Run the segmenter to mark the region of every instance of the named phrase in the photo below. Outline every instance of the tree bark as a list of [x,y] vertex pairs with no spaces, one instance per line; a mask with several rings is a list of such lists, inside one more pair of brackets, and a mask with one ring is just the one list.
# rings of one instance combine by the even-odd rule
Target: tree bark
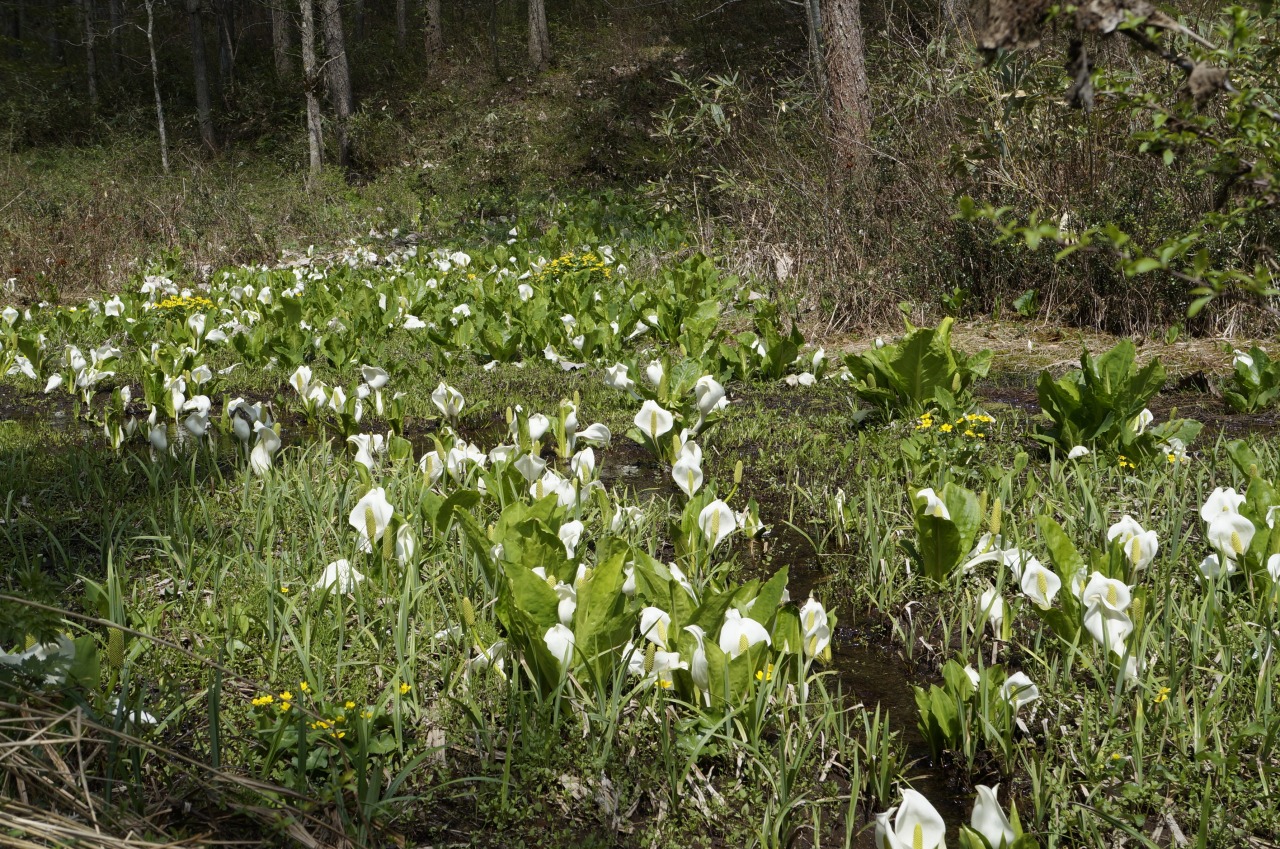
[[308,188],[312,187],[320,175],[322,166],[322,135],[319,93],[322,84],[317,60],[316,45],[316,30],[314,17],[314,0],[300,0],[301,22],[300,36],[303,71],[303,84],[306,103],[307,129],[309,148]]
[[287,79],[292,76],[293,68],[291,53],[293,28],[291,20],[283,0],[272,0],[271,7],[272,39],[274,59],[276,72],[279,79]]
[[545,69],[551,58],[551,52],[544,0],[528,0],[529,35],[528,39],[529,57],[531,65],[537,70]]
[[57,7],[57,0],[45,0],[48,28],[46,34],[47,43],[51,62],[60,65],[65,64],[65,54],[63,42],[58,28]]
[[326,61],[324,69],[330,98],[335,113],[335,128],[338,144],[338,161],[344,168],[350,165],[349,121],[354,110],[352,86],[339,0],[321,0],[325,54]]
[[118,79],[121,69],[121,35],[124,25],[124,18],[121,0],[108,0],[108,11],[110,28],[109,41],[111,65],[112,72]]
[[822,0],[820,9],[826,54],[827,83],[830,96],[830,108],[835,150],[843,166],[857,170],[866,164],[870,151],[871,116],[869,82],[866,69],[864,43],[859,0]]
[[425,13],[424,42],[426,57],[428,64],[434,65],[440,58],[443,51],[443,36],[441,18],[440,0],[425,0]]
[[942,10],[944,21],[956,30],[963,30],[968,24],[968,17],[970,4],[969,0],[941,0]]
[[84,29],[87,81],[87,93],[91,111],[96,114],[99,105],[97,79],[95,42],[96,38],[92,0],[80,0]]
[[210,150],[216,150],[216,140],[213,127],[206,49],[203,24],[200,12],[200,0],[186,0],[186,10],[189,20],[193,66],[193,78],[196,100],[198,125],[202,141]]
[[147,19],[146,34],[149,52],[157,121],[162,166],[164,174],[168,175],[170,171],[166,128],[160,86],[160,80],[154,35],[154,0],[144,0]]
[[234,8],[232,0],[213,0],[218,40],[219,81],[223,96],[227,97],[234,85],[235,59],[235,27]]
[[825,77],[821,11],[821,0],[804,0],[806,12],[807,32],[807,40],[811,70],[817,79],[821,80]]

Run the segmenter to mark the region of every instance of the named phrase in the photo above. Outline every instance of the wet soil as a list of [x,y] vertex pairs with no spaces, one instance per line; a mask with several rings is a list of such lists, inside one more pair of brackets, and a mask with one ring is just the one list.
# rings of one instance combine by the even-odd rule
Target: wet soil
[[[831,640],[832,658],[825,670],[831,673],[839,690],[871,711],[878,705],[887,716],[890,728],[899,735],[908,761],[914,765],[906,771],[911,786],[928,797],[945,821],[952,824],[952,840],[958,839],[958,825],[968,821],[974,795],[965,775],[941,765],[931,763],[928,745],[916,727],[917,712],[913,686],[920,679],[915,670],[898,652],[885,619],[872,617],[854,618],[836,602],[831,605],[840,620]],[[762,518],[773,531],[763,539],[746,544],[745,570],[749,576],[767,576],[786,566],[789,570],[788,592],[795,603],[800,604],[830,579],[811,543],[803,534],[782,521],[784,510],[762,507]],[[856,845],[870,849],[874,844],[872,832],[864,831]]]

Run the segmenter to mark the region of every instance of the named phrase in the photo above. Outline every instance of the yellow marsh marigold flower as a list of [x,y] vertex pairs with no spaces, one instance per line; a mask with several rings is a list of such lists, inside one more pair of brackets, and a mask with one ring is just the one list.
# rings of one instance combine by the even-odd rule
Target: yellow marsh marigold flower
[[399,692],[403,695],[409,693],[411,688],[409,684],[402,682],[399,686]]

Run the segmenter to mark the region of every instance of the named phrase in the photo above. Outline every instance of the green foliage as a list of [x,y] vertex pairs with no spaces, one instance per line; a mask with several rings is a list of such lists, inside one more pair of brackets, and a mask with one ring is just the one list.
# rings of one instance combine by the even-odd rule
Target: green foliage
[[1156,357],[1139,369],[1136,364],[1136,347],[1127,338],[1095,359],[1086,349],[1081,355],[1081,367],[1055,380],[1047,370],[1041,373],[1037,388],[1041,408],[1053,421],[1053,425],[1042,430],[1035,438],[1066,451],[1076,446],[1122,453],[1129,459],[1156,456],[1160,445],[1170,445],[1176,438],[1184,449],[1200,431],[1200,424],[1192,421],[1172,421],[1153,427],[1147,405],[1164,384],[1166,375],[1163,364]]
[[1233,361],[1233,371],[1230,382],[1224,390],[1223,397],[1236,412],[1252,413],[1275,405],[1280,396],[1280,361],[1273,361],[1261,347],[1253,346],[1246,356],[1238,351]]
[[973,548],[981,523],[982,517],[977,496],[972,491],[949,481],[937,495],[931,490],[923,490],[914,497],[915,542],[903,544],[928,580],[938,583],[950,582]]
[[889,415],[917,415],[940,402],[940,391],[949,393],[951,406],[963,406],[968,400],[971,386],[976,379],[986,375],[990,367],[992,355],[988,350],[969,356],[952,348],[950,338],[953,318],[942,319],[936,328],[913,328],[908,323],[908,333],[900,342],[873,348],[864,353],[846,357],[845,363],[854,379],[859,397],[878,405]]
[[[1080,227],[1070,225],[1069,216],[1040,208],[1013,215],[1011,208],[961,198],[957,218],[994,223],[998,243],[1024,246],[1032,252],[1050,244],[1057,249],[1055,263],[1097,255],[1126,277],[1172,280],[1181,286],[1188,317],[1194,317],[1215,299],[1234,289],[1264,298],[1276,294],[1275,263],[1259,256],[1252,246],[1275,240],[1277,229],[1275,182],[1280,178],[1280,119],[1274,96],[1280,77],[1279,18],[1272,7],[1221,6],[1209,39],[1166,36],[1172,45],[1134,39],[1149,50],[1145,60],[1155,65],[1170,61],[1186,74],[1177,97],[1171,97],[1153,82],[1168,79],[1168,74],[1147,76],[1137,68],[1093,68],[1084,60],[1090,103],[1096,88],[1103,120],[1120,124],[1137,150],[1150,156],[1147,171],[1172,176],[1204,190],[1211,201],[1192,205],[1154,227],[1143,221],[1127,222],[1115,210]],[[1010,104],[1044,100],[1049,90],[1034,90],[1009,99]],[[1025,77],[1019,87],[1034,88]]]

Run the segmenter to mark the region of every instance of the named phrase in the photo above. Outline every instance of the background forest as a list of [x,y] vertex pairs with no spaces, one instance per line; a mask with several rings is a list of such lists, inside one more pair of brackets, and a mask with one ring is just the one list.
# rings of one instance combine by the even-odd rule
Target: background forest
[[[282,249],[336,243],[373,228],[432,236],[463,220],[484,220],[550,196],[603,191],[656,210],[679,209],[705,245],[722,244],[732,270],[779,282],[799,299],[807,323],[824,330],[890,323],[904,301],[918,318],[944,306],[959,314],[1021,312],[1117,332],[1163,328],[1183,321],[1193,285],[1166,270],[1136,276],[1109,252],[1081,252],[1060,267],[1049,252],[996,243],[989,221],[955,220],[960,196],[1060,224],[1069,232],[1112,223],[1149,251],[1173,235],[1210,231],[1201,244],[1231,268],[1274,270],[1275,216],[1259,216],[1232,232],[1203,219],[1250,182],[1236,174],[1246,150],[1224,165],[1213,158],[1249,135],[1220,99],[1196,120],[1242,132],[1221,143],[1194,137],[1194,121],[1153,140],[1145,113],[1188,102],[1183,70],[1132,40],[1089,35],[1100,92],[1091,110],[1068,108],[1067,52],[1079,34],[1068,18],[1053,17],[1039,50],[980,54],[976,43],[1002,24],[1003,6],[1043,11],[1051,4],[811,0],[673,0],[657,3],[482,0],[254,2],[223,0],[136,4],[125,0],[4,0],[0,58],[0,196],[5,275],[27,298],[48,299],[110,288],[161,250],[191,270],[272,258]],[[1276,92],[1275,17],[1235,18],[1216,3],[1189,2],[1180,10],[1191,28],[1206,32],[1243,87]],[[1193,327],[1239,330],[1250,322],[1230,298]],[[1274,150],[1267,133],[1243,146]],[[1268,176],[1253,194],[1275,198]],[[853,131],[830,119],[852,111]]]

